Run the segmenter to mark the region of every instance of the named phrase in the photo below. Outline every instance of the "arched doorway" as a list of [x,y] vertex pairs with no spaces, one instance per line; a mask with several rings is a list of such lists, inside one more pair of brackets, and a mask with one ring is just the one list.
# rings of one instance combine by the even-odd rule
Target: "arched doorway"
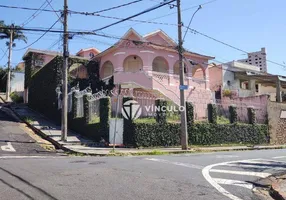
[[107,77],[112,76],[114,72],[114,68],[112,63],[113,62],[107,61],[103,64],[102,69],[102,79],[103,79]]
[[136,55],[131,55],[133,56],[129,56],[125,59],[123,64],[124,72],[137,72],[143,70],[143,62],[141,58],[140,57]]
[[152,70],[156,72],[167,73],[168,73],[169,65],[168,67],[168,62],[162,57],[159,56],[157,57],[153,60],[152,66]]

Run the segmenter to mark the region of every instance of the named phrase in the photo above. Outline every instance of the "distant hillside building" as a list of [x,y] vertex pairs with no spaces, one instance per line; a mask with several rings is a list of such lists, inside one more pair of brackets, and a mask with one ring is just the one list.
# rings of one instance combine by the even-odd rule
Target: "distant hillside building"
[[248,58],[246,59],[242,59],[237,61],[241,62],[256,66],[257,67],[259,67],[260,71],[263,72],[267,73],[267,67],[266,54],[266,50],[265,48],[261,48],[261,51],[254,52],[250,53],[248,53]]

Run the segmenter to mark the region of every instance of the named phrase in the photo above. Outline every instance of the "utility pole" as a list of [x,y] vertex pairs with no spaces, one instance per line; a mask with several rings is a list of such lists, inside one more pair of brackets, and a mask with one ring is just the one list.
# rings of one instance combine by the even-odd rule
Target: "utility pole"
[[179,56],[180,76],[180,105],[183,111],[181,111],[181,143],[183,151],[188,149],[188,134],[186,116],[186,104],[185,99],[184,88],[182,87],[184,84],[184,70],[183,53],[183,49],[182,30],[181,11],[181,4],[180,0],[177,0],[177,4],[178,22],[178,52]]
[[12,51],[13,40],[14,28],[14,24],[12,24],[10,30],[10,34],[9,47],[8,64],[7,80],[6,87],[6,100],[8,101],[10,100],[11,78],[11,67]]
[[68,36],[69,38],[68,31],[68,0],[64,0],[64,9],[63,13],[64,21],[64,25],[63,44],[63,65],[62,76],[63,80],[62,85],[62,117],[61,122],[62,120],[61,131],[62,131],[61,136],[61,140],[63,141],[67,141],[67,117],[68,119],[67,112],[67,85],[68,79],[67,81],[68,67],[69,52],[68,49]]

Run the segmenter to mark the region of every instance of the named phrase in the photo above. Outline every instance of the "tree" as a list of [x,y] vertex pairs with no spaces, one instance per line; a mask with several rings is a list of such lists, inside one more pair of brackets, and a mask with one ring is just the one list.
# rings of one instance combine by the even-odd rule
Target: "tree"
[[[13,35],[12,39],[13,43],[12,46],[14,47],[17,45],[14,42],[16,40],[25,41],[23,42],[27,43],[27,38],[21,30],[18,30],[22,27],[18,26],[14,26],[15,29],[13,31]],[[4,21],[0,21],[0,39],[7,39],[9,40],[11,33],[10,26],[5,24]],[[9,46],[9,42],[6,42],[6,45]]]
[[[0,65],[0,91],[2,92],[6,92],[7,76],[7,69],[3,69]],[[11,75],[11,79],[13,79],[14,75],[12,73]]]

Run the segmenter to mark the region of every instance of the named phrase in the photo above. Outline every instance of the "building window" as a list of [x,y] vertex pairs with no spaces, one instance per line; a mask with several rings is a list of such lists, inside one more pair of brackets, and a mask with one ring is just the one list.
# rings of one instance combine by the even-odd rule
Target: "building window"
[[259,85],[257,84],[255,86],[257,94],[259,91]]
[[260,71],[262,71],[262,68],[260,68]]

